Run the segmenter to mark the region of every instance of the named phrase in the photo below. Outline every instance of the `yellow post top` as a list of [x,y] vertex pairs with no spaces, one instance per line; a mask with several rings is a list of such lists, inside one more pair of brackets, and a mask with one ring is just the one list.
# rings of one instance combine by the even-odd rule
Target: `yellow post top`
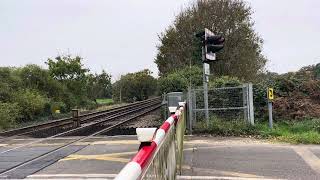
[[274,92],[273,88],[268,88],[268,93],[267,97],[268,95],[268,100],[273,100],[274,98]]

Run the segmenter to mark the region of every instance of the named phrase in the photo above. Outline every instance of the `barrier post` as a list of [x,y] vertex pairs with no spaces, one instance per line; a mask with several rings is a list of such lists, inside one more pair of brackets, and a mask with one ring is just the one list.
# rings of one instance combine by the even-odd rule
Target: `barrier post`
[[185,102],[179,104],[179,109],[165,121],[162,125],[156,132],[153,139],[149,145],[141,147],[141,148],[128,164],[122,169],[115,179],[118,180],[126,180],[149,179],[166,179],[170,180],[176,179],[177,167],[180,174],[183,157],[183,140],[185,129]]

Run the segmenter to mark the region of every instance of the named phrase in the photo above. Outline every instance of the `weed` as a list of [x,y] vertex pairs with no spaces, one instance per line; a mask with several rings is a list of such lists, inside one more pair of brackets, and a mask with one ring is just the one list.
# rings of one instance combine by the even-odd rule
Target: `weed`
[[279,121],[274,123],[273,129],[270,129],[267,122],[263,121],[259,121],[253,126],[249,125],[242,120],[229,120],[219,119],[214,117],[209,120],[209,126],[207,127],[204,121],[199,122],[195,128],[195,133],[203,133],[216,135],[223,136],[253,136],[265,139],[270,139],[285,142],[296,144],[302,143],[305,144],[320,144],[320,119],[308,119],[297,121]]

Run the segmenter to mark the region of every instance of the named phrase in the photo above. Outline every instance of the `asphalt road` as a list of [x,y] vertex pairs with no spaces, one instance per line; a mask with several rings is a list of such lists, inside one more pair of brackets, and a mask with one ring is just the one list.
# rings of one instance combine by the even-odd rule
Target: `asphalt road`
[[320,179],[320,146],[316,145],[300,145],[278,144],[255,140],[239,138],[226,138],[204,137],[189,137],[186,142],[185,155],[185,163],[183,167],[183,173],[180,179],[305,179]]
[[[190,137],[186,137],[184,155],[185,160],[182,169],[182,175],[177,179],[234,179],[238,180],[245,179],[320,179],[320,146],[314,145],[296,145],[273,143],[253,139],[235,138],[197,137]],[[81,179],[88,178],[97,179],[101,178],[106,179],[113,179],[116,175],[133,156],[136,152],[139,144],[135,136],[120,136],[116,137],[99,137],[90,139],[86,142],[77,143],[64,151],[57,153],[35,162],[17,169],[1,177],[19,178],[26,177],[28,179]],[[0,170],[9,166],[13,166],[17,163],[60,145],[66,141],[70,141],[70,139],[61,139],[50,142],[35,144],[19,152],[12,151],[10,156],[4,154],[0,155]],[[5,144],[0,145],[0,152],[22,144],[23,140],[17,140],[13,143]],[[89,141],[91,145],[87,145]]]

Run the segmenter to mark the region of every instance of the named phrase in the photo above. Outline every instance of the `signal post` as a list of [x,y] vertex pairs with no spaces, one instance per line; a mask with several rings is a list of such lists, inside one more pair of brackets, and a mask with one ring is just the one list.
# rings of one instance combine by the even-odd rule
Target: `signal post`
[[273,124],[272,109],[272,102],[274,98],[274,95],[273,88],[268,88],[267,92],[268,104],[269,121],[269,128],[271,129],[273,128]]
[[223,44],[225,40],[221,35],[216,35],[212,32],[209,30],[205,28],[205,30],[195,35],[202,41],[202,52],[203,72],[203,77],[204,97],[204,101],[205,117],[207,125],[208,126],[209,125],[209,121],[208,92],[208,86],[210,71],[210,67],[208,63],[216,60],[216,55],[215,53],[223,49],[224,45]]

